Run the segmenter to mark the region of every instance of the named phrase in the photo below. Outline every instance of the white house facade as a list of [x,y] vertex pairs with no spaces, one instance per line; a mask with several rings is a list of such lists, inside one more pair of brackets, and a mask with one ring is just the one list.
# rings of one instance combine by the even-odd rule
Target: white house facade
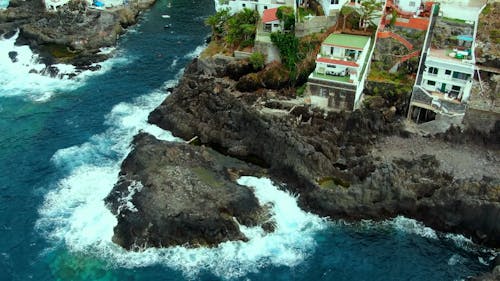
[[325,15],[330,15],[337,12],[341,9],[343,5],[351,1],[352,0],[321,0],[321,2],[320,3],[324,11]]
[[[469,56],[468,51],[462,51],[448,52],[441,50],[430,50],[425,62],[425,69],[423,73],[423,80],[421,86],[426,90],[432,93],[439,93],[443,94],[445,98],[457,100],[463,102],[467,101],[470,95],[475,67],[473,61],[466,59],[461,59]],[[462,58],[460,59],[456,58],[457,56]]]
[[295,7],[295,0],[216,0],[215,2],[216,6],[216,10],[229,9],[233,13],[238,12],[246,8],[248,9],[257,10],[259,14],[263,15],[262,14],[265,10],[273,8],[277,8],[281,6],[286,6]]
[[364,87],[364,82],[366,78],[368,61],[367,58],[370,54],[371,38],[367,36],[344,34],[330,34],[322,44],[321,50],[316,59],[316,67],[313,73],[309,76],[308,83],[308,90],[310,97],[311,104],[325,108],[334,108],[348,110],[352,110],[356,108],[360,100]]

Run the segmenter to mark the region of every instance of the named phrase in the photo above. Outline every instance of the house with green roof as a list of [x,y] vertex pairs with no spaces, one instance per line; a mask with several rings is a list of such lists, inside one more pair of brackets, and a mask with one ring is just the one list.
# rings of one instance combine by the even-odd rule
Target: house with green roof
[[363,89],[367,71],[366,70],[369,59],[371,47],[371,37],[367,36],[346,34],[340,34],[332,33],[322,43],[320,52],[317,57],[316,62],[316,67],[313,73],[309,76],[307,88],[311,104],[325,108],[332,108],[348,110],[354,110],[357,106],[360,100]]

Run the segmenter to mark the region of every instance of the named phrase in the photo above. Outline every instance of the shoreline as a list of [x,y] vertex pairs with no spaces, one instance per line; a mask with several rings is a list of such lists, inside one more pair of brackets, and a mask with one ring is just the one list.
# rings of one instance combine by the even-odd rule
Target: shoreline
[[71,2],[59,8],[57,12],[47,11],[40,0],[22,1],[11,1],[9,8],[0,12],[0,33],[7,39],[15,35],[19,29],[19,35],[16,41],[16,45],[28,45],[33,52],[39,55],[39,61],[49,68],[53,65],[62,63],[72,65],[81,70],[98,70],[99,68],[96,64],[111,58],[112,53],[104,53],[100,51],[104,48],[115,47],[119,36],[126,32],[127,28],[136,24],[140,13],[155,4],[156,0],[132,0],[128,6],[115,7],[108,9],[90,9],[84,4],[77,2]]

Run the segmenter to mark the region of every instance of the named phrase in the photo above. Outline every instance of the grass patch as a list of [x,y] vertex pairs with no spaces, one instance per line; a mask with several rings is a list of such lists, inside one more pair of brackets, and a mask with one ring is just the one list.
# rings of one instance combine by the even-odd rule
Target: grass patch
[[332,177],[326,177],[324,178],[323,178],[318,181],[318,185],[323,188],[331,188],[331,189],[335,188],[339,186],[346,188],[350,187],[350,183],[338,178]]
[[453,18],[446,17],[442,17],[442,20],[445,21],[452,23],[468,24],[467,23],[465,20]]
[[203,167],[195,167],[193,168],[192,169],[193,173],[197,176],[200,181],[209,185],[209,186],[216,187],[222,187],[222,185],[221,181],[217,179],[217,175],[213,172]]

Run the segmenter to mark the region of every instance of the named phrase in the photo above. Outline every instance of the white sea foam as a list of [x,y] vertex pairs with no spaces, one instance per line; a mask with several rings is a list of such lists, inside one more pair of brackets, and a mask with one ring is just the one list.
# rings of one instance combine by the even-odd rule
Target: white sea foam
[[422,223],[413,219],[408,218],[401,216],[397,216],[397,217],[387,222],[394,228],[400,231],[407,233],[415,234],[423,237],[433,239],[437,239],[438,237],[435,231],[431,228],[426,226]]
[[[114,64],[128,62],[125,57],[114,58],[98,64],[102,67],[99,71],[77,71],[74,66],[65,64],[58,64],[52,65],[59,70],[57,77],[39,74],[46,68],[45,64],[39,62],[39,56],[33,53],[28,45],[16,46],[15,42],[19,34],[19,32],[9,39],[0,38],[0,74],[0,96],[22,96],[30,99],[36,102],[45,102],[49,100],[58,92],[64,90],[71,90],[80,87],[88,77],[103,73],[110,69]],[[8,53],[10,52],[16,52],[17,54],[15,63],[10,59]],[[79,75],[75,78],[71,79],[68,78],[75,73]]]
[[185,58],[192,59],[199,56],[201,53],[206,47],[207,46],[202,45],[200,46],[199,46],[194,50],[191,52],[185,55]]
[[129,144],[132,136],[141,130],[151,133],[159,138],[172,141],[177,140],[171,134],[147,123],[147,114],[164,99],[164,93],[156,92],[138,99],[133,103],[123,103],[116,105],[106,119],[109,129],[104,133],[94,136],[86,143],[81,145],[59,150],[52,158],[55,165],[69,172],[68,176],[57,183],[57,187],[46,196],[45,202],[39,211],[40,217],[37,223],[37,228],[56,244],[63,243],[72,251],[87,252],[108,261],[113,265],[130,268],[161,264],[181,271],[187,276],[194,276],[202,270],[208,270],[222,278],[232,278],[256,271],[263,266],[272,265],[294,266],[301,262],[315,250],[314,234],[327,226],[323,219],[303,211],[299,208],[295,197],[277,188],[270,180],[251,177],[242,177],[238,182],[253,188],[261,204],[270,204],[276,226],[275,232],[267,234],[259,227],[252,228],[242,227],[242,231],[249,237],[249,242],[226,242],[215,248],[188,249],[180,246],[162,249],[148,249],[141,252],[128,252],[112,243],[113,228],[117,223],[116,219],[105,206],[103,200],[111,190],[117,178],[121,162],[130,150]]

